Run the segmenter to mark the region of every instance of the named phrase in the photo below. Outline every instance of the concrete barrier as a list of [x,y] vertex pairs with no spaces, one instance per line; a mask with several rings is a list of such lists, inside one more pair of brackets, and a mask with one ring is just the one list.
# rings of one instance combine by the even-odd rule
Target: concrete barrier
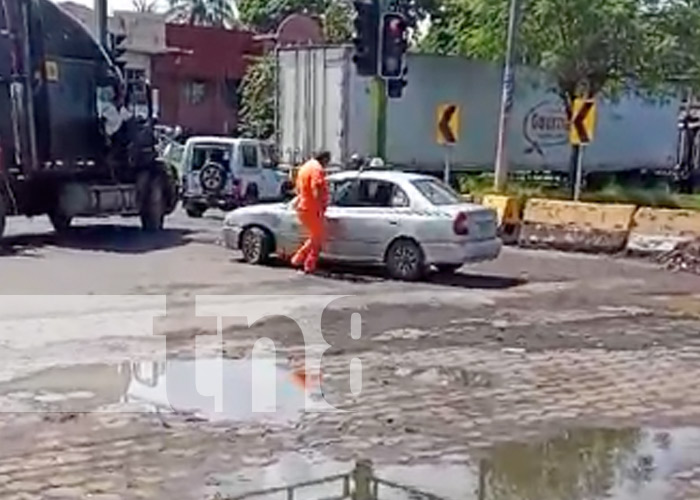
[[589,252],[612,253],[624,250],[632,223],[632,219],[636,209],[635,205],[584,203],[560,200],[530,199],[525,207],[519,240],[521,246],[535,248],[550,248]]
[[518,198],[512,196],[496,195],[493,194],[489,195],[485,195],[480,202],[485,206],[493,209],[497,212],[499,225],[499,235],[506,244],[517,243],[521,222],[521,215],[520,204]]
[[700,238],[700,212],[691,210],[667,209],[660,209],[645,207],[640,207],[634,215],[630,234],[628,240],[627,249],[632,253],[651,253],[671,251],[680,243]]

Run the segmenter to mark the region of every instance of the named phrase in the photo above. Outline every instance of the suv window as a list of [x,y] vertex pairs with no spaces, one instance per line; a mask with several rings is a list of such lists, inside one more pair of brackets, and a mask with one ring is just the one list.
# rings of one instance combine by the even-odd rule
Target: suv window
[[333,203],[338,206],[367,207],[405,207],[409,205],[408,197],[402,189],[393,183],[386,181],[370,179],[365,179],[360,181],[353,180],[349,180],[337,183],[331,188]]
[[231,147],[221,146],[198,145],[193,147],[191,165],[191,169],[195,171],[200,170],[206,163],[215,162],[226,168],[230,165],[231,151]]
[[245,144],[241,146],[242,167],[247,168],[258,168],[258,150],[256,145]]

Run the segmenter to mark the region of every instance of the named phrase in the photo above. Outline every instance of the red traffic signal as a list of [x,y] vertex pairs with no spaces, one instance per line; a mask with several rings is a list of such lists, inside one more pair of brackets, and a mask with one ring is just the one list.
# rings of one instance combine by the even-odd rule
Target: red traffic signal
[[399,13],[394,12],[385,14],[382,21],[381,56],[380,73],[382,77],[391,79],[398,78],[403,74],[405,53],[408,47],[408,25],[403,15]]

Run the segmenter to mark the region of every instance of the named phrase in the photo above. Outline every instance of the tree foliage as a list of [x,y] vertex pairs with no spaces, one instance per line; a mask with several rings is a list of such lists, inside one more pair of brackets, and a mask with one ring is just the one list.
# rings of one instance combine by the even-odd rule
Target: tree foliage
[[[350,0],[240,0],[238,6],[241,22],[252,28],[262,32],[274,31],[287,16],[296,13],[304,14],[318,18],[323,26],[326,41],[333,43],[342,43],[351,41],[353,28],[352,26],[353,8]],[[419,21],[424,19],[436,9],[440,0],[401,0],[402,10],[409,15],[409,20],[413,26]]]
[[229,28],[237,25],[237,16],[235,6],[232,0],[170,0],[170,8],[168,12],[168,20],[171,22],[205,26],[225,27]]
[[141,13],[153,13],[157,11],[157,0],[132,0],[132,5],[135,11]]
[[[628,88],[630,84],[646,88],[657,87],[667,80],[671,65],[664,62],[662,55],[668,50],[655,44],[665,40],[658,25],[658,13],[649,8],[649,0],[523,0],[519,18],[516,51],[516,62],[542,68],[556,79],[560,94],[569,109],[572,97],[579,95],[595,95],[603,91],[615,93]],[[435,21],[421,45],[422,49],[433,52],[465,55],[489,60],[502,61],[505,53],[509,0],[446,0],[435,16]]]
[[291,14],[298,13],[308,14],[314,16],[319,16],[325,12],[329,0],[240,0],[238,6],[241,22],[262,32],[267,32],[275,30],[282,20]]
[[241,84],[241,104],[238,119],[240,132],[242,136],[262,139],[266,139],[272,136],[274,128],[275,63],[274,56],[267,56],[249,66]]

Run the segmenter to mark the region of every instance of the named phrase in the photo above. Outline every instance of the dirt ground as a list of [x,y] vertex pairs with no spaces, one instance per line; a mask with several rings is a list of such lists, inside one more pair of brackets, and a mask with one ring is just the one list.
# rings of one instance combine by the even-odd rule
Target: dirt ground
[[[700,276],[670,271],[640,260],[506,248],[498,261],[464,268],[454,276],[433,276],[425,283],[399,283],[385,279],[381,270],[327,267],[317,276],[300,275],[280,264],[253,268],[218,244],[220,219],[217,213],[196,221],[177,213],[169,222],[169,231],[157,237],[144,235],[129,221],[109,219],[60,238],[49,232],[46,220],[11,220],[9,240],[0,259],[0,360],[0,498],[216,498],[346,471],[358,457],[372,459],[378,475],[450,498],[476,498],[486,487],[493,498],[681,498],[700,494],[700,363]],[[286,377],[314,355],[302,328],[317,319],[326,349],[320,361],[323,378],[316,390],[340,412],[304,412],[304,397]],[[251,412],[251,400],[265,396],[251,392],[249,359],[263,337],[272,341],[277,353],[277,413]],[[195,383],[194,359],[213,358],[219,348],[224,354],[224,411],[213,411],[207,391],[211,382]],[[171,406],[155,405],[166,372]],[[353,363],[362,363],[360,391],[352,380]],[[221,311],[222,338],[216,338],[217,311]],[[361,316],[359,337],[352,327],[356,313]]]

